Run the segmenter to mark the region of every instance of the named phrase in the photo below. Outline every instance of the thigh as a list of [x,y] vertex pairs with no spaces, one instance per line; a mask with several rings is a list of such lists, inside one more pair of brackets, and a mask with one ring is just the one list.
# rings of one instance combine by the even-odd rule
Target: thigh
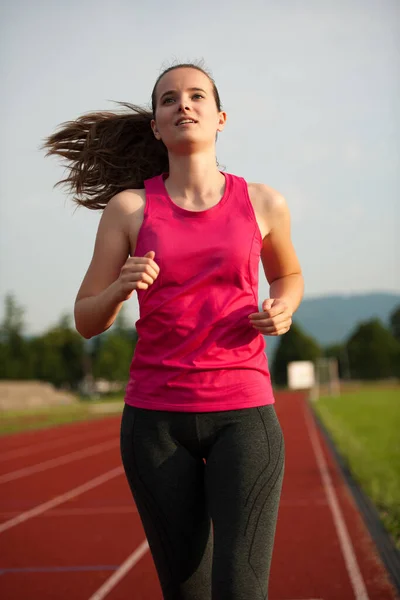
[[213,523],[214,542],[213,577],[212,583],[213,598],[235,600],[265,600],[268,592],[268,582],[284,468],[284,442],[281,428],[273,405],[227,412],[207,460],[206,473],[206,488],[208,504]]
[[195,457],[171,435],[170,421],[175,415],[125,406],[121,426],[121,453],[126,475],[146,534],[162,588],[165,600],[211,600],[211,573],[212,551],[211,522],[206,507],[204,484],[204,462]]

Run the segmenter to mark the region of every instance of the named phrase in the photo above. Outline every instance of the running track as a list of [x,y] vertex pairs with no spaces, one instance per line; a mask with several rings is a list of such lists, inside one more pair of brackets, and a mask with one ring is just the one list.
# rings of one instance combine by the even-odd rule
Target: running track
[[[0,597],[4,600],[163,600],[141,524],[122,471],[119,453],[119,416],[0,438]],[[391,600],[397,597],[377,556],[374,546],[331,456],[316,428],[305,398],[301,394],[277,393],[276,409],[284,432],[286,445],[286,467],[272,567],[269,596],[271,600]]]

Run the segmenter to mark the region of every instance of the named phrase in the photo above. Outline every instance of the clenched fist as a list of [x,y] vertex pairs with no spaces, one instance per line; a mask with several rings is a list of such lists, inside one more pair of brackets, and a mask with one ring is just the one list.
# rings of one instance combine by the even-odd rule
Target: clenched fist
[[274,299],[268,299],[263,302],[262,308],[263,312],[249,315],[249,321],[253,327],[259,331],[264,335],[272,336],[276,336],[284,334],[290,329],[292,322],[292,312],[287,303],[283,300],[278,298]]
[[123,301],[129,299],[135,290],[146,290],[149,286],[153,284],[159,273],[160,268],[154,260],[155,256],[155,251],[149,251],[142,257],[131,257],[127,259],[120,272],[120,274],[116,283],[118,287],[118,300]]

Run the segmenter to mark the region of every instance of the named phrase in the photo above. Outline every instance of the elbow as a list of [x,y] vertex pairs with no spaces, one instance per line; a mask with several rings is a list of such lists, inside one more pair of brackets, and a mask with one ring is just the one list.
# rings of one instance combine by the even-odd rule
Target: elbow
[[92,338],[95,334],[91,332],[86,328],[85,328],[83,323],[79,322],[75,317],[75,328],[78,333],[85,339],[88,340]]
[[99,328],[99,327],[95,328],[92,323],[91,323],[82,315],[75,313],[75,329],[84,339],[88,340],[102,333],[108,329],[112,325],[107,323],[107,326]]
[[91,330],[89,326],[90,325],[82,314],[79,308],[78,304],[75,304],[74,313],[75,330],[85,339],[89,340],[97,334]]
[[75,302],[74,313],[74,318],[76,331],[84,338],[88,340],[95,336],[99,335],[111,327],[116,317],[114,316],[107,319],[96,311],[91,298],[86,296],[85,298],[81,298]]
[[84,339],[89,340],[93,337],[94,337],[95,334],[93,334],[87,333],[78,329],[77,330],[78,332]]

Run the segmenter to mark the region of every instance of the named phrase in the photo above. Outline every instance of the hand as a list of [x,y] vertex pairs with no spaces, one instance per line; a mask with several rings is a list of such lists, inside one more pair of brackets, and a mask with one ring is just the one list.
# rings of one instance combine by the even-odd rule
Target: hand
[[121,269],[117,282],[118,296],[121,302],[130,298],[134,290],[146,290],[149,286],[153,284],[158,275],[160,270],[158,264],[154,261],[155,251],[149,251],[142,257],[129,257]]
[[249,315],[249,321],[253,327],[262,333],[263,335],[276,336],[284,334],[290,329],[292,322],[292,312],[285,300],[278,299],[268,299],[263,302],[262,307],[263,312]]

